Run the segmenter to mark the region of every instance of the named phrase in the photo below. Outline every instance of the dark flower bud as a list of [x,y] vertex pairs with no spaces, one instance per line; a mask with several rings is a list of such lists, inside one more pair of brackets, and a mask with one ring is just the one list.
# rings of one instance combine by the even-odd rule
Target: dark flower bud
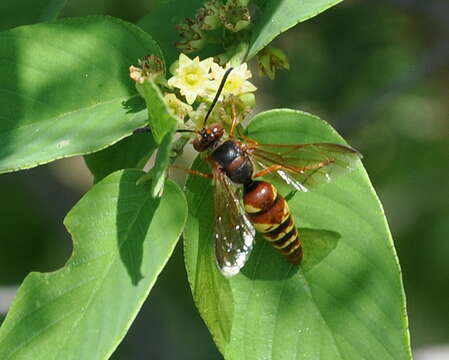
[[174,45],[184,53],[190,53],[199,50],[203,47],[205,43],[205,39],[202,31],[198,22],[190,18],[186,18],[184,23],[176,25],[176,28],[180,35],[181,39]]
[[137,61],[140,67],[130,66],[129,70],[131,78],[138,83],[142,84],[147,78],[156,82],[162,81],[164,79],[165,69],[164,64],[162,60],[159,56],[153,55],[147,55]]
[[240,31],[245,28],[250,24],[251,18],[250,13],[248,7],[238,0],[228,0],[226,4],[220,8],[220,19],[224,26],[232,32],[236,32]]
[[212,0],[204,3],[203,7],[202,7],[197,11],[196,18],[197,22],[202,30],[214,30],[218,28],[221,24],[219,16],[220,12],[221,2],[218,0]]
[[268,46],[263,49],[257,54],[257,58],[259,73],[259,75],[267,75],[272,81],[275,77],[276,69],[288,69],[290,68],[288,59],[286,55],[279,49],[269,46]]

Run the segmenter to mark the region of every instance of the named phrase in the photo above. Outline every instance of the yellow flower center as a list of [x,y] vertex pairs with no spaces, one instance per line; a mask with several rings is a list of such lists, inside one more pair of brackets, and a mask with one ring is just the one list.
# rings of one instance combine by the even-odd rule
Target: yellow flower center
[[198,80],[199,77],[197,73],[195,72],[190,73],[186,74],[185,78],[186,82],[190,85],[194,85]]
[[234,79],[230,78],[232,79],[228,79],[225,85],[225,90],[228,92],[233,93],[237,93],[241,85],[242,81],[241,81],[238,79]]

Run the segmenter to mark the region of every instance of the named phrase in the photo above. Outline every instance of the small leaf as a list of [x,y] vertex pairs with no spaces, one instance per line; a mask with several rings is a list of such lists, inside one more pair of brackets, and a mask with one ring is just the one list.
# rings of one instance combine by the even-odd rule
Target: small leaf
[[[363,167],[360,163],[352,172],[342,174],[330,183],[323,184],[310,191],[289,196],[289,206],[296,220],[304,245],[304,260],[300,266],[291,265],[262,238],[258,239],[248,262],[243,268],[240,274],[228,280],[223,277],[217,268],[213,253],[213,220],[219,214],[213,214],[211,181],[198,177],[190,177],[186,184],[189,215],[184,234],[185,258],[189,280],[196,303],[220,350],[226,359],[324,359],[334,360],[371,359],[411,359],[411,355],[404,295],[400,270],[393,243],[382,208]],[[318,142],[344,143],[343,139],[326,123],[315,116],[292,110],[274,110],[257,115],[247,128],[247,135],[262,143],[292,144]],[[198,159],[193,168],[205,171],[206,165]],[[279,191],[285,195],[290,191],[287,187],[276,183]]]
[[55,19],[66,4],[68,0],[2,0],[0,3],[0,31],[18,26],[32,24]]
[[153,152],[157,147],[150,132],[145,132],[143,133],[136,133],[101,151],[88,155],[84,157],[87,166],[94,176],[94,183],[98,182],[108,175],[118,170],[128,168],[136,168],[143,169],[146,163],[151,156]]
[[93,187],[66,216],[65,223],[74,240],[74,252],[64,268],[52,273],[31,273],[24,281],[0,330],[0,359],[66,359],[107,359],[124,336],[175,247],[186,218],[186,205],[184,195],[174,183],[167,182],[163,198],[155,200],[150,196],[148,187],[136,185],[136,181],[144,172],[137,170],[126,170],[112,174]]
[[21,27],[0,33],[0,104],[0,173],[28,168],[64,157],[95,152],[118,141],[146,123],[146,114],[142,100],[138,96],[133,81],[129,78],[128,67],[145,54],[160,54],[159,49],[150,36],[134,25],[112,18],[100,16],[82,18],[75,18]]
[[147,80],[142,84],[137,84],[140,93],[144,98],[147,105],[149,118],[149,123],[152,133],[157,144],[160,144],[163,138],[170,132],[175,129],[179,119],[168,109],[158,85],[151,80]]
[[162,196],[164,190],[164,186],[166,177],[166,170],[170,163],[170,158],[172,147],[172,143],[174,132],[170,133],[167,133],[163,139],[162,143],[159,147],[154,166],[149,172],[138,179],[137,184],[143,184],[151,181],[150,189],[150,193],[152,197],[158,197]]
[[313,17],[342,1],[343,0],[306,0],[302,1],[292,0],[286,0],[282,1],[274,0],[261,1],[257,1],[262,8],[261,14],[256,17],[255,20],[250,47],[247,58],[249,59],[255,55],[272,41],[276,37],[298,23]]

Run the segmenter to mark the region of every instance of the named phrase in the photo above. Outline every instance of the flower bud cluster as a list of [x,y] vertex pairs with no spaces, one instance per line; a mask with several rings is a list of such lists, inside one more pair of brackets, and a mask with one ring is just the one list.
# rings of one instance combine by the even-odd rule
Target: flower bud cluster
[[250,24],[251,18],[249,10],[247,6],[248,1],[242,0],[210,0],[205,2],[203,6],[199,8],[193,18],[187,18],[181,23],[176,26],[181,38],[175,45],[184,53],[190,53],[202,49],[204,45],[216,35],[211,35],[207,33],[216,30],[221,26],[223,26],[232,32],[238,32],[244,29]]
[[226,125],[230,126],[234,118],[241,119],[245,119],[253,109],[255,105],[254,94],[248,93],[240,96],[237,96],[232,94],[225,96],[219,107],[217,108],[217,112],[220,118],[220,122]]
[[200,26],[201,30],[214,30],[220,27],[221,24],[219,15],[220,11],[221,3],[219,0],[213,0],[211,1],[206,1],[203,6],[197,12],[196,16],[196,20]]
[[138,60],[138,62],[140,67],[130,66],[129,70],[130,76],[136,83],[143,84],[147,78],[156,82],[162,79],[165,73],[164,63],[161,58],[155,55],[148,55]]
[[205,42],[205,37],[203,32],[199,24],[195,20],[190,18],[186,18],[184,22],[175,26],[180,35],[181,38],[182,39],[175,44],[178,49],[185,53],[190,53],[196,51],[200,49],[204,46]]
[[226,4],[220,8],[220,19],[224,27],[233,32],[238,32],[242,30],[248,26],[251,22],[251,18],[249,10],[247,6],[238,0],[228,0]]

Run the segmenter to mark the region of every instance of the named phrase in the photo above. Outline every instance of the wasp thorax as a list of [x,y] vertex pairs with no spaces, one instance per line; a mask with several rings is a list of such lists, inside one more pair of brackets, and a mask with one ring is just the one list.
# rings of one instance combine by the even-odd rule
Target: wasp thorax
[[212,147],[220,140],[224,133],[224,127],[220,124],[213,124],[206,128],[206,127],[202,129],[198,132],[197,136],[193,142],[193,146],[196,151],[201,152],[206,150]]

